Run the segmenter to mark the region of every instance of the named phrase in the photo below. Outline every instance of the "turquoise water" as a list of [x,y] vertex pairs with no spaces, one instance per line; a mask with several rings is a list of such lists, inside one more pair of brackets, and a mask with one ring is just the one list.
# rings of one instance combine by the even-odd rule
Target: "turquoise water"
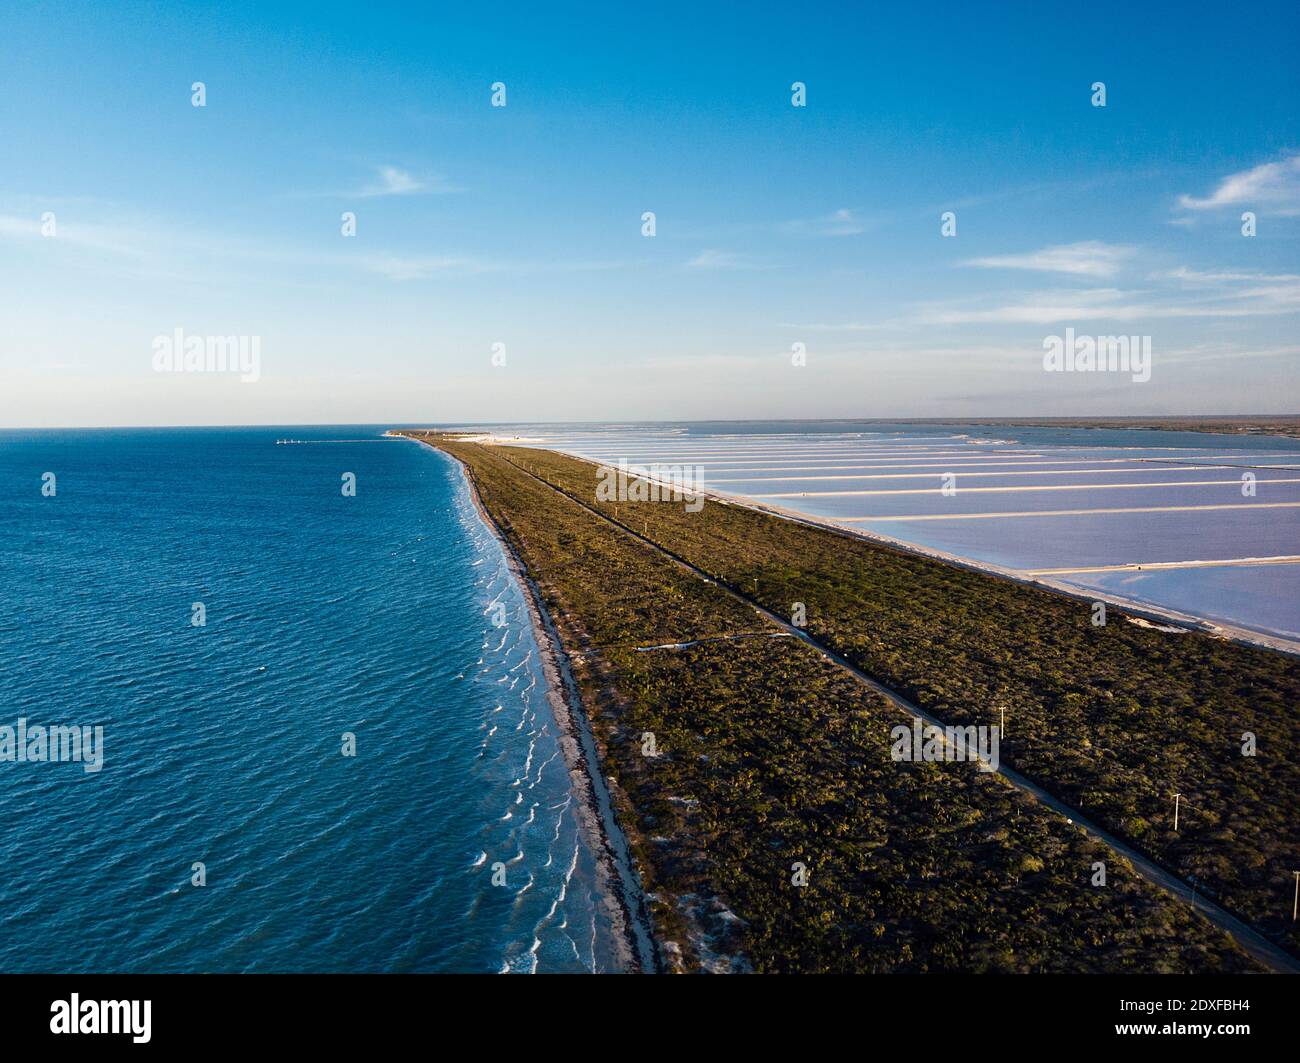
[[[382,439],[378,428],[0,431],[0,725],[103,727],[103,766],[0,759],[0,971],[571,971],[605,969],[612,961],[611,933],[596,903],[593,859],[579,832],[521,594],[452,461],[412,442]],[[41,495],[45,472],[55,473],[57,495]],[[347,472],[357,476],[354,498],[340,491]],[[356,756],[342,756],[345,732],[355,735]],[[206,885],[194,885],[195,862],[204,864]],[[206,625],[194,626],[195,603],[203,603]],[[505,885],[491,884],[496,863],[503,865]],[[285,435],[315,443],[277,447]]]

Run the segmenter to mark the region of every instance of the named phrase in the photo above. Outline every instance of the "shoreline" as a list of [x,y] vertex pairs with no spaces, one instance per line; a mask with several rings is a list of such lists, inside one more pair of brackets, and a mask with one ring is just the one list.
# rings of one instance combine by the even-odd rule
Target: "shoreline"
[[411,440],[456,463],[478,516],[501,546],[511,576],[517,581],[527,608],[547,688],[546,699],[557,725],[558,740],[568,772],[579,826],[595,861],[597,900],[615,933],[615,953],[622,973],[657,973],[662,967],[638,877],[632,866],[629,847],[614,813],[607,784],[600,770],[593,733],[560,636],[535,584],[511,544],[483,505],[473,473],[459,458],[422,440]]

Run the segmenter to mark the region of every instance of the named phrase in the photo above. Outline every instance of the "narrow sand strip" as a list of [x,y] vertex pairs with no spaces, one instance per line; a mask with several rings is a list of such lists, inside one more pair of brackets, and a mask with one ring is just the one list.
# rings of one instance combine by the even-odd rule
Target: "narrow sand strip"
[[[800,480],[805,482],[849,480],[938,479],[946,474],[937,472],[915,473],[841,474],[826,476],[761,476],[730,478],[711,477],[709,483],[752,483],[770,481]],[[1108,469],[1077,469],[1037,471],[1009,471],[981,473],[962,473],[963,477],[971,479],[999,478],[1013,476],[1038,476],[1042,477],[1080,475],[1111,475],[1135,473],[1157,474],[1175,471],[1157,467],[1143,466]],[[1197,466],[1207,470],[1226,470],[1235,466]]]
[[[1160,488],[1218,486],[1230,485],[1239,488],[1243,482],[1239,479],[1208,481],[1137,482],[1102,484],[1066,484],[984,487],[955,487],[956,494],[1102,490],[1112,490],[1132,488]],[[850,496],[943,494],[943,488],[904,488],[896,489],[777,493],[769,494],[755,494],[751,497],[760,498],[842,497]],[[1258,479],[1257,483],[1276,483],[1285,484],[1300,483],[1300,478],[1277,478],[1273,479]]]
[[1198,560],[1171,562],[1133,563],[1098,566],[1033,570],[1026,570],[1025,574],[1031,576],[1041,576],[1151,570],[1162,569],[1182,569],[1230,566],[1251,566],[1300,564],[1300,555],[1281,555],[1272,557],[1255,557],[1209,560]]
[[1260,503],[1241,503],[1183,506],[1080,509],[1036,511],[1010,511],[958,514],[919,514],[896,516],[831,517],[826,519],[847,523],[891,521],[895,522],[933,520],[982,519],[1024,517],[1083,516],[1103,514],[1141,513],[1156,512],[1185,512],[1219,510],[1292,508],[1300,507],[1299,502]]

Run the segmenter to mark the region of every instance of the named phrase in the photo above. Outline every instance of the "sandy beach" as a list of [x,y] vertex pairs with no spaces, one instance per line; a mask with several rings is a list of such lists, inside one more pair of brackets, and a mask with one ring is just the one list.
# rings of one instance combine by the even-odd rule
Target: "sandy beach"
[[502,546],[510,571],[523,590],[547,686],[547,701],[560,733],[560,743],[574,795],[578,821],[591,851],[598,855],[597,868],[600,901],[618,934],[618,959],[623,972],[654,973],[661,969],[659,952],[650,928],[640,882],[632,866],[627,843],[614,815],[607,786],[601,772],[590,724],[555,624],[508,538],[504,536],[482,503],[472,472],[457,458],[424,441],[415,440],[455,462],[463,476],[478,515]]

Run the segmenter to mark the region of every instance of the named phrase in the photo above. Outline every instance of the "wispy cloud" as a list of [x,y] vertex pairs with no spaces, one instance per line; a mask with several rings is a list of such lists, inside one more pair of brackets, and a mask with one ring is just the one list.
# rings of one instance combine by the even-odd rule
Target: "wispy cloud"
[[1238,363],[1243,359],[1295,358],[1300,355],[1300,346],[1292,345],[1262,347],[1244,343],[1205,343],[1171,349],[1164,352],[1162,360],[1165,364],[1176,363],[1194,364],[1231,362]]
[[867,231],[866,223],[855,210],[848,208],[840,208],[828,215],[804,219],[795,219],[779,224],[778,229],[782,232],[792,235],[814,237],[842,237],[862,234]]
[[51,249],[68,246],[126,256],[139,257],[147,253],[150,241],[141,231],[128,226],[95,224],[55,214],[53,235],[46,236],[40,218],[15,215],[0,215],[0,239],[33,240],[47,240]]
[[470,276],[487,273],[531,274],[552,276],[558,273],[606,272],[645,264],[636,260],[595,259],[498,260],[465,255],[410,255],[386,253],[364,256],[354,259],[343,256],[331,256],[330,263],[342,266],[355,265],[368,272],[396,281],[421,280],[444,276]]
[[841,207],[829,212],[797,218],[711,222],[706,225],[675,226],[674,231],[678,237],[698,242],[721,243],[776,236],[806,239],[838,238],[855,236],[877,229],[889,219],[884,213],[864,214],[856,208]]
[[1028,293],[1015,301],[989,306],[928,304],[921,309],[919,319],[925,323],[946,325],[951,324],[993,323],[1010,324],[1047,324],[1067,320],[1090,319],[1123,311],[1123,293],[1115,289],[1059,290]]
[[1289,156],[1279,161],[1264,164],[1226,176],[1210,195],[1200,198],[1187,194],[1179,196],[1178,205],[1186,210],[1200,211],[1241,206],[1267,207],[1280,214],[1289,215],[1300,214],[1300,154]]
[[1300,275],[1292,274],[1269,274],[1256,271],[1200,271],[1184,267],[1180,267],[1174,270],[1152,274],[1152,279],[1166,279],[1184,282],[1187,286],[1210,287],[1241,282],[1263,282],[1267,283],[1300,281]]
[[[1052,324],[1075,321],[1140,322],[1146,320],[1186,318],[1239,318],[1264,317],[1300,312],[1300,277],[1284,275],[1240,275],[1251,284],[1226,286],[1199,294],[1196,303],[1188,303],[1169,290],[1124,291],[1113,288],[1037,292],[991,307],[931,304],[920,309],[915,319],[918,323],[946,325],[959,324]],[[1208,272],[1201,277],[1217,276]]]
[[495,272],[529,274],[583,273],[633,267],[644,263],[628,259],[498,259],[456,250],[379,250],[368,253],[352,252],[351,241],[336,241],[341,250],[329,251],[275,240],[253,239],[188,229],[181,225],[138,219],[96,223],[71,212],[57,216],[57,235],[44,237],[39,215],[0,214],[0,245],[24,246],[30,253],[114,276],[123,270],[163,276],[189,273],[191,265],[200,263],[205,277],[217,262],[237,265],[244,279],[254,276],[253,270],[291,271],[294,279],[323,276],[322,269],[352,271],[402,282],[454,276],[463,277]]
[[1094,241],[1086,241],[1072,244],[1054,246],[1027,253],[985,257],[968,260],[963,265],[981,268],[1012,269],[1063,273],[1072,275],[1101,278],[1113,276],[1133,254],[1133,248]]
[[865,323],[859,322],[831,323],[807,323],[779,322],[776,327],[811,332],[862,332],[883,330],[891,327],[888,322]]
[[[445,255],[422,255],[410,256],[386,254],[362,256],[355,261],[365,271],[397,281],[421,280],[441,275],[460,275],[481,273],[499,269],[497,265],[471,258]],[[343,259],[334,260],[341,263]]]
[[715,249],[705,249],[685,264],[685,268],[695,270],[726,271],[770,268],[765,264],[749,257],[733,252]]
[[363,198],[449,192],[455,190],[440,178],[417,177],[408,171],[392,166],[377,167],[375,179],[357,191],[356,195]]

